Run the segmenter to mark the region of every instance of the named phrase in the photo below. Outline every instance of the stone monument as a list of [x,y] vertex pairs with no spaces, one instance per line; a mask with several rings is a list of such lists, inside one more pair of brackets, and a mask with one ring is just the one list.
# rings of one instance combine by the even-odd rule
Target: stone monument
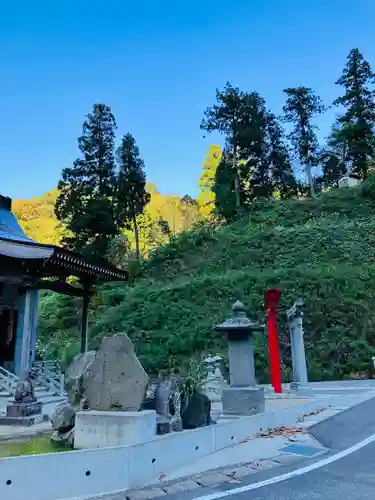
[[132,444],[147,441],[154,438],[156,434],[156,412],[152,410],[139,411],[148,385],[148,377],[134,351],[133,344],[126,334],[116,334],[103,339],[94,359],[85,369],[82,379],[82,394],[88,407],[88,411],[80,411],[76,412],[74,443],[75,448],[82,449]]
[[42,403],[37,401],[34,389],[35,380],[38,374],[35,369],[31,369],[23,381],[18,382],[15,391],[14,401],[6,407],[6,417],[0,417],[0,425],[12,425],[29,426],[43,421],[42,407]]
[[69,403],[74,407],[83,409],[86,399],[84,392],[83,380],[94,360],[96,356],[96,351],[87,351],[87,352],[78,354],[68,368],[65,375],[65,386],[68,396]]
[[237,301],[232,307],[233,317],[221,324],[215,327],[216,331],[226,335],[228,339],[228,351],[229,361],[230,383],[229,387],[223,388],[222,393],[223,418],[235,418],[241,416],[247,416],[263,412],[265,411],[265,406],[264,389],[256,385],[255,375],[253,337],[253,333],[259,331],[264,331],[264,326],[251,321],[246,315],[245,308],[241,302]]
[[308,379],[304,343],[304,335],[302,319],[305,305],[303,299],[297,299],[291,308],[286,311],[287,320],[290,333],[292,357],[293,376],[293,380],[290,385],[290,389],[302,396],[307,396],[312,394],[312,390],[308,383]]
[[83,389],[87,402],[89,408],[95,410],[109,411],[113,410],[122,411],[138,411],[143,400],[148,383],[148,377],[137,357],[135,353],[132,342],[126,334],[116,334],[104,338],[93,361],[86,371],[83,377]]

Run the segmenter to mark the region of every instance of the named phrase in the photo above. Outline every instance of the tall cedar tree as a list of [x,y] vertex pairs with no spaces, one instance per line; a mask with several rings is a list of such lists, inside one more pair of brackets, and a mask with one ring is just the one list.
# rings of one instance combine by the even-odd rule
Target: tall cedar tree
[[127,133],[123,138],[120,146],[117,151],[117,156],[119,167],[116,198],[117,210],[117,217],[130,227],[133,227],[135,237],[136,249],[136,257],[140,258],[140,250],[139,233],[137,221],[137,217],[143,213],[145,207],[150,200],[150,195],[146,190],[146,178],[144,170],[144,162],[140,155],[139,150],[132,135]]
[[243,101],[240,125],[238,135],[238,160],[242,166],[241,170],[242,174],[242,185],[244,186],[246,202],[249,203],[254,199],[258,197],[269,197],[272,192],[272,175],[268,158],[267,113],[265,100],[256,92],[243,94]]
[[292,123],[294,127],[289,137],[290,137],[296,155],[300,163],[306,170],[310,192],[310,196],[315,197],[315,192],[312,171],[312,167],[316,165],[317,161],[317,157],[318,143],[315,131],[318,128],[312,123],[313,117],[324,112],[325,108],[320,98],[316,95],[312,89],[301,86],[302,87],[283,89],[287,96],[286,102],[283,108],[285,121]]
[[62,172],[62,177],[58,185],[60,192],[56,202],[55,211],[57,217],[68,232],[68,236],[63,238],[62,244],[68,248],[82,253],[99,261],[105,259],[109,246],[110,241],[119,231],[113,207],[112,198],[114,194],[116,181],[115,172],[114,147],[116,123],[110,107],[103,104],[94,104],[92,113],[88,114],[86,120],[83,125],[82,134],[78,139],[78,143],[82,156],[75,161],[72,167],[65,168]]
[[351,171],[359,176],[363,179],[367,178],[368,170],[372,163],[375,151],[375,137],[374,133],[375,121],[375,94],[374,90],[370,88],[375,82],[375,76],[369,64],[364,58],[357,48],[351,50],[347,58],[347,63],[343,71],[342,75],[336,83],[345,89],[345,94],[335,100],[334,104],[343,106],[347,109],[344,114],[338,119],[339,127],[337,135],[346,145],[346,160]]
[[204,114],[204,118],[201,123],[201,129],[208,132],[217,131],[225,136],[227,144],[232,146],[232,166],[235,173],[235,185],[236,207],[238,213],[241,206],[241,189],[240,176],[241,178],[240,166],[237,160],[238,137],[240,125],[242,118],[244,93],[238,89],[234,87],[228,82],[223,91],[216,90],[216,104],[207,108]]
[[[237,215],[236,190],[235,181],[236,173],[233,169],[233,161],[231,157],[231,152],[224,149],[220,162],[216,170],[215,177],[215,182],[213,186],[213,190],[215,197],[215,213],[220,217],[222,217],[228,221],[233,220]],[[243,199],[244,193],[242,189],[240,193],[241,199],[241,205],[243,205]]]
[[268,160],[272,177],[273,188],[278,191],[281,199],[286,199],[297,195],[297,184],[293,170],[289,151],[284,138],[284,132],[277,118],[270,112],[268,112],[267,119],[267,129],[269,141],[269,145]]
[[347,172],[346,157],[346,145],[340,133],[340,125],[337,121],[333,125],[325,146],[319,155],[319,162],[322,168],[322,176],[316,180],[325,187],[333,186],[337,186],[340,177]]

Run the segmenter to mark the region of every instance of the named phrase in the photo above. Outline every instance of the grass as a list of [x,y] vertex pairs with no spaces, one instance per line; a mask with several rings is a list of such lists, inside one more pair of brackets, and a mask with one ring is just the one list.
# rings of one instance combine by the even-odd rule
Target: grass
[[52,445],[50,438],[45,436],[41,436],[24,441],[8,441],[0,443],[0,458],[4,458],[16,456],[38,454],[53,453],[63,451],[67,451],[67,449]]
[[[156,373],[161,369],[182,371],[191,358],[209,352],[218,352],[225,355],[227,343],[214,332],[213,326],[228,317],[232,303],[238,299],[245,303],[252,318],[264,323],[263,294],[268,287],[278,287],[282,293],[279,314],[279,333],[285,381],[290,377],[290,349],[284,311],[297,297],[302,296],[308,305],[304,321],[310,377],[315,380],[361,376],[370,373],[375,340],[375,294],[373,290],[375,279],[375,203],[371,198],[363,197],[360,189],[337,189],[311,200],[257,202],[247,219],[224,227],[204,226],[182,234],[163,247],[156,249],[145,265],[145,276],[131,285],[118,284],[104,286],[94,299],[91,323],[91,346],[96,348],[104,334],[123,331],[129,334],[135,343],[141,361],[149,372]],[[40,332],[47,343],[60,352],[72,345],[76,348],[76,332],[69,326],[62,328],[63,310],[60,299],[46,299],[41,306]],[[268,380],[268,368],[266,338],[262,333],[255,338],[257,373],[260,381]]]

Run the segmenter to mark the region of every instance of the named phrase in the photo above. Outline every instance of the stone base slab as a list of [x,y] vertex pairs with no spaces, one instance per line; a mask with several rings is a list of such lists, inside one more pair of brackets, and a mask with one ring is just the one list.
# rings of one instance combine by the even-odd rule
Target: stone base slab
[[265,410],[265,404],[264,389],[261,387],[230,387],[222,389],[222,398],[223,416],[250,416],[259,413],[263,413]]
[[22,426],[26,427],[41,423],[45,420],[42,414],[37,414],[39,415],[34,415],[22,417],[15,417],[1,416],[0,419],[0,425],[15,426]]
[[74,447],[78,449],[87,449],[136,444],[154,439],[156,435],[156,412],[153,410],[147,410],[136,412],[118,412],[89,410],[91,411],[77,411],[75,423],[75,436]]
[[15,417],[27,417],[35,415],[38,415],[42,413],[42,403],[35,401],[36,402],[24,403],[13,403],[8,405],[6,411],[6,416],[14,418]]
[[298,382],[291,382],[290,386],[290,390],[294,393],[299,396],[312,396],[313,392],[312,388],[308,385],[302,385]]

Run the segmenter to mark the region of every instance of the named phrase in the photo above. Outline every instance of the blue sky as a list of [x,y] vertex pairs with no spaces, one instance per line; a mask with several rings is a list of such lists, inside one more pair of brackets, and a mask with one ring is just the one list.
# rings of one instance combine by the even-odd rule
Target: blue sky
[[[228,80],[246,90],[256,90],[266,98],[268,106],[279,114],[283,103],[282,88],[300,85],[311,86],[329,104],[340,90],[333,82],[339,77],[349,50],[357,46],[375,68],[375,2],[371,0],[251,0],[130,1],[126,0],[48,2],[19,0],[12,6],[1,6],[0,25],[0,135],[1,153],[0,164],[1,192],[15,198],[38,196],[56,185],[62,168],[71,164],[78,154],[76,139],[80,133],[83,120],[96,101],[111,105],[118,123],[118,139],[128,131],[134,135],[145,160],[147,176],[164,193],[197,194],[197,183],[205,153],[215,136],[204,139],[199,126],[205,107],[214,102],[216,87],[222,87]],[[319,122],[322,137],[328,132],[334,111],[329,111]]]

